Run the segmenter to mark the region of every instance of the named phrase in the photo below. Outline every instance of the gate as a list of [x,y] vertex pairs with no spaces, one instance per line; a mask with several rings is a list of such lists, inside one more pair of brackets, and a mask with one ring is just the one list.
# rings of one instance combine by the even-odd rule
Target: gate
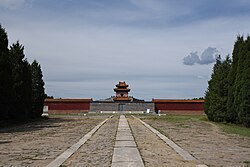
[[125,105],[126,104],[119,104],[118,107],[118,111],[124,111]]

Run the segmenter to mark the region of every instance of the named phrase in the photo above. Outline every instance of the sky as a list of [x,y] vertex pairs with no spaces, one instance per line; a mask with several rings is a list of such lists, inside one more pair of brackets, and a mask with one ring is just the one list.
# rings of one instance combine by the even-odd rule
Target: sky
[[47,94],[56,98],[91,98],[95,100],[107,98],[114,95],[113,87],[120,81],[126,81],[131,89],[130,95],[140,99],[150,100],[154,98],[179,99],[189,99],[204,96],[216,57],[220,54],[222,58],[232,54],[233,46],[237,35],[247,35],[250,31],[250,0],[142,0],[83,0],[79,1],[67,0],[0,0],[0,24],[7,30],[10,45],[18,40],[25,48],[25,55],[29,62],[36,60],[41,64],[45,83],[45,89]]

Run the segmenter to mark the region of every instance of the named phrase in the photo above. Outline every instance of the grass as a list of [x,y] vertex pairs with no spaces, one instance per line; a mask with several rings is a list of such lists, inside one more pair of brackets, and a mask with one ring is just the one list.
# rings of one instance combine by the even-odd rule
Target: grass
[[157,120],[163,121],[174,122],[183,122],[191,120],[196,121],[207,120],[207,117],[202,115],[203,116],[197,115],[164,115],[160,116],[156,115],[152,116],[153,115],[149,116],[146,116],[142,118]]
[[[142,119],[148,119],[162,121],[166,121],[176,123],[180,123],[177,125],[181,128],[188,128],[188,125],[185,124],[186,121],[192,121],[205,122],[209,122],[207,116],[203,115],[166,115],[162,116],[154,115],[150,115],[146,116],[143,116]],[[240,125],[225,123],[217,123],[211,122],[220,128],[225,132],[231,134],[237,134],[241,136],[250,137],[250,128],[247,128]]]
[[241,136],[250,137],[250,128],[244,127],[240,125],[225,123],[215,123],[220,127],[221,127],[224,132],[232,134],[237,134]]

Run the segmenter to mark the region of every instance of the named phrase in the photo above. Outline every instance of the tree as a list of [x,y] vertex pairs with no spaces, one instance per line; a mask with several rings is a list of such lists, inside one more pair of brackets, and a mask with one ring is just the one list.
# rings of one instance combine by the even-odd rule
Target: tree
[[[216,109],[213,109],[214,105],[214,102],[215,104],[217,100],[218,102],[217,92],[216,94],[217,86],[219,84],[215,83],[218,81],[217,78],[217,72],[221,63],[221,57],[219,56],[216,60],[216,62],[213,68],[213,72],[211,76],[211,80],[208,81],[208,88],[205,94],[205,103],[204,101],[205,112],[210,120],[214,121],[216,119],[215,117]],[[216,106],[215,108],[217,108]]]
[[34,61],[31,66],[25,57],[24,50],[24,46],[19,43],[18,41],[10,46],[10,50],[8,47],[8,39],[7,34],[0,24],[0,109],[0,119],[26,120],[32,117],[39,116],[41,115],[43,106],[43,102],[45,97],[44,92],[44,83],[42,79],[42,74],[41,67],[36,60]]
[[235,82],[235,86],[234,99],[235,97],[234,104],[235,108],[238,114],[238,121],[246,126],[250,127],[250,37],[249,35],[245,41],[244,40],[244,44],[242,47],[241,52],[239,52],[238,59],[238,65],[236,77]]
[[14,107],[12,110],[12,117],[15,119],[19,119],[24,120],[30,118],[31,114],[31,74],[30,65],[26,59],[23,58],[25,58],[24,51],[24,47],[25,46],[21,45],[18,41],[10,47],[10,54],[12,62],[12,70],[13,76],[12,74],[13,80],[13,88],[15,97],[14,100]]
[[47,95],[49,94],[45,94],[45,99],[54,99],[54,97],[52,96]]
[[224,121],[227,111],[227,107],[226,107],[228,95],[228,74],[231,67],[231,61],[228,55],[224,61],[221,60],[220,55],[217,59],[213,69],[213,73],[211,77],[211,80],[207,83],[209,84],[208,89],[205,95],[205,111],[209,119],[213,121]]
[[43,76],[40,64],[39,64],[35,59],[31,65],[32,83],[32,108],[33,114],[31,114],[35,117],[37,117],[41,116],[42,112],[43,112],[43,108],[45,96],[44,87],[44,82],[42,78]]
[[238,36],[236,41],[234,45],[233,53],[232,54],[232,66],[230,70],[228,78],[229,82],[228,94],[227,109],[226,121],[229,122],[234,123],[238,122],[238,115],[235,102],[236,84],[235,85],[236,76],[238,72],[238,65],[239,57],[242,51],[244,43],[244,39],[243,36]]
[[12,74],[10,57],[8,53],[9,52],[8,47],[8,39],[7,34],[0,24],[0,109],[1,107],[0,115],[0,119],[5,119],[9,118],[12,104],[11,104],[13,96],[12,82]]

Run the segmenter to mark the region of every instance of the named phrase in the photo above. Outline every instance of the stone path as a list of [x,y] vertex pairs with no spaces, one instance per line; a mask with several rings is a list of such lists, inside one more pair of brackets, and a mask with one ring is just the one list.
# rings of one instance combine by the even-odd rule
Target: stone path
[[118,128],[116,136],[116,139],[114,151],[112,160],[112,164],[111,167],[144,167],[143,161],[137,148],[128,123],[124,115],[121,115],[119,121]]

